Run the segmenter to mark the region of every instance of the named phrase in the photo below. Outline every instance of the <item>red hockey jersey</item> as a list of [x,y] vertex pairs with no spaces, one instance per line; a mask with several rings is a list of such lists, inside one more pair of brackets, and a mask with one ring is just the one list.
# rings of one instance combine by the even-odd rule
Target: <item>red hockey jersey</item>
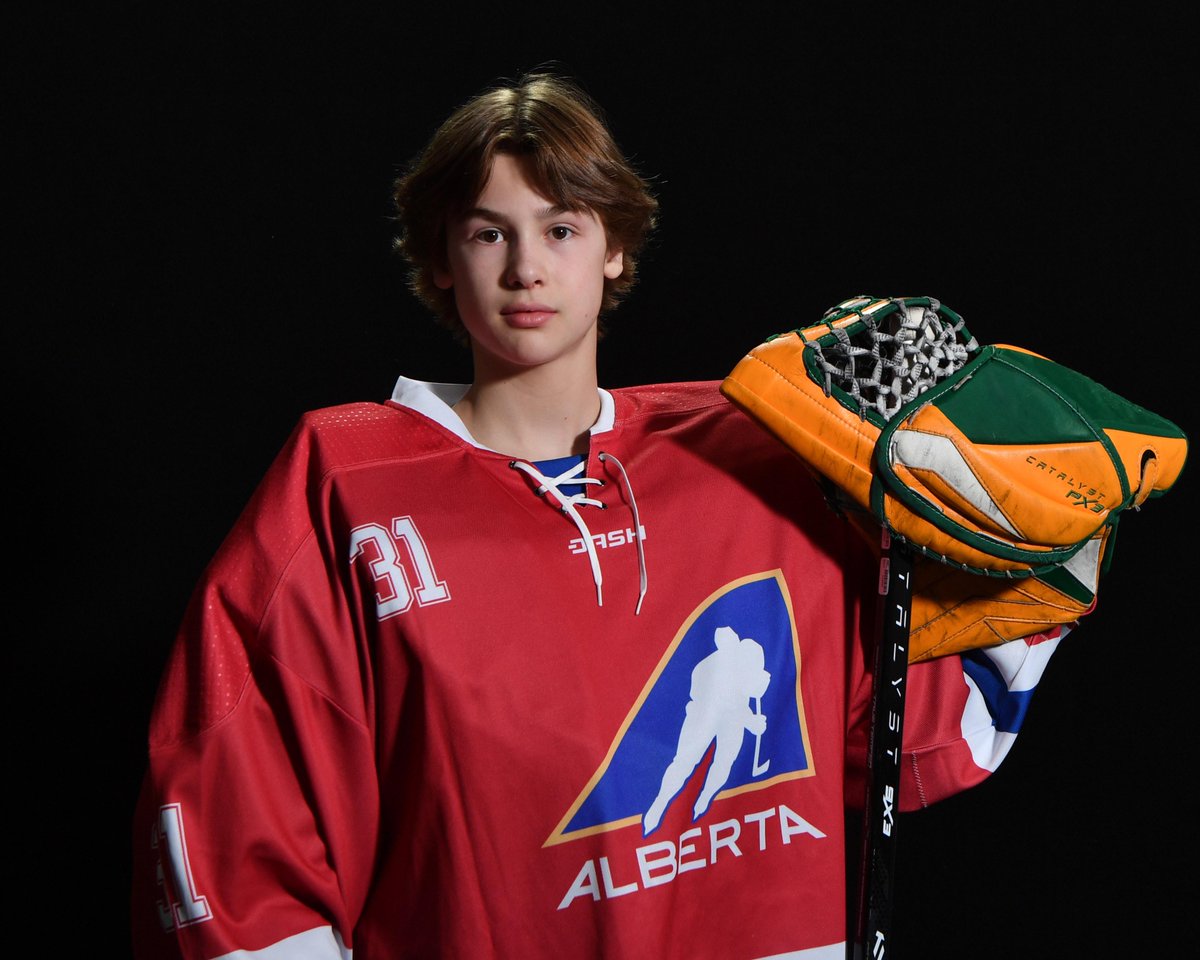
[[[715,382],[606,391],[583,468],[560,479],[474,443],[449,407],[466,388],[401,381],[390,404],[349,404],[305,416],[199,585],[164,677],[152,722],[150,768],[137,816],[134,935],[141,956],[426,958],[843,957],[845,932],[844,806],[859,803],[870,683],[863,663],[877,573],[859,535],[825,506],[801,464],[720,397]],[[953,657],[913,666],[909,673],[902,800],[917,807],[979,782],[1007,751],[1027,697],[1056,641],[1013,643],[970,659]]]

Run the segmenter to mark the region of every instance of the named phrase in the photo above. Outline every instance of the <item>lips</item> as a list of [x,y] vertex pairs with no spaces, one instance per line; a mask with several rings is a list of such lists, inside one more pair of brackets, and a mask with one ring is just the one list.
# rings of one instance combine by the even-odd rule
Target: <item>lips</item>
[[501,315],[509,326],[515,328],[534,328],[542,326],[550,320],[556,311],[552,307],[539,303],[521,303],[504,307],[501,311]]

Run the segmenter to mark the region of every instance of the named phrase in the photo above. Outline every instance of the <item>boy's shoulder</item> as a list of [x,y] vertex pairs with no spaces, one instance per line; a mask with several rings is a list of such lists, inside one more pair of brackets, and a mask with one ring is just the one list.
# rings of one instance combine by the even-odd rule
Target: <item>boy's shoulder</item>
[[693,415],[711,413],[720,415],[732,410],[731,404],[719,391],[720,381],[713,380],[643,385],[611,389],[617,409],[618,420],[648,416]]
[[300,416],[285,448],[283,458],[294,464],[305,463],[310,482],[331,472],[384,460],[420,459],[446,452],[449,447],[442,432],[432,428],[427,420],[392,402],[359,401],[310,410]]
[[613,390],[616,426],[627,435],[668,435],[698,452],[708,450],[733,457],[751,457],[756,460],[776,455],[787,461],[790,457],[783,445],[748,417],[720,392],[721,380],[644,385]]

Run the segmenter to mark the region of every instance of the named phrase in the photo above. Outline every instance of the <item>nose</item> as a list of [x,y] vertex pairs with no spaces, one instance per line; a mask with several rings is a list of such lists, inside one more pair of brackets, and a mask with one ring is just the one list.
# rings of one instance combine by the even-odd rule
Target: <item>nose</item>
[[505,282],[510,289],[528,289],[538,286],[544,282],[544,266],[534,244],[517,238],[510,245],[510,254],[506,265]]

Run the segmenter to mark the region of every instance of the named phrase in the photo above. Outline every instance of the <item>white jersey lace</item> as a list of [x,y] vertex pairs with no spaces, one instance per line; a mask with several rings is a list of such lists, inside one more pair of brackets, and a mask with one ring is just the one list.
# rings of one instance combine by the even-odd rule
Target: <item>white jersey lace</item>
[[[603,606],[603,575],[592,535],[578,508],[588,506],[607,509],[603,502],[587,495],[587,491],[569,494],[562,488],[573,486],[603,485],[604,480],[584,476],[585,460],[575,464],[559,474],[549,477],[531,463],[519,460],[511,460],[509,466],[524,473],[534,481],[537,495],[548,499],[571,519],[580,533],[589,561],[596,589],[598,605]],[[639,567],[639,595],[634,615],[639,614],[648,589],[648,577],[642,540],[640,518],[636,502],[627,473],[619,460],[610,454],[601,451],[597,458],[602,462],[611,462],[616,466],[631,507]]]

